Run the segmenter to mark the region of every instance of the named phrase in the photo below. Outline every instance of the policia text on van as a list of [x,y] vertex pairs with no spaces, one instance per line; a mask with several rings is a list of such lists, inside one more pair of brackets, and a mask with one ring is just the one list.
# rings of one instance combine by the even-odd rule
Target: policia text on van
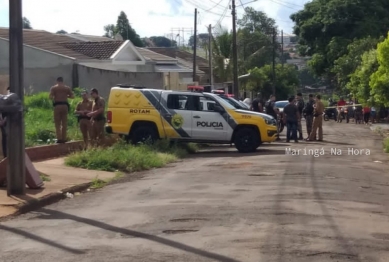
[[237,109],[229,103],[214,94],[206,93],[172,91],[138,88],[123,86],[112,87],[109,97],[106,132],[124,135],[134,143],[165,138],[175,140],[191,142],[228,144],[233,143],[240,152],[252,152],[264,142],[275,142],[277,131],[275,118],[265,114]]

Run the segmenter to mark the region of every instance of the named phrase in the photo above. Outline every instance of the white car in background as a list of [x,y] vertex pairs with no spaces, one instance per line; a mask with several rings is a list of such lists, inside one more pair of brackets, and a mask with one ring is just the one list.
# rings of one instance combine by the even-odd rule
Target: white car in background
[[284,100],[280,101],[276,101],[275,103],[275,107],[279,109],[280,113],[282,113],[284,108],[288,103],[289,105],[289,101],[287,100]]

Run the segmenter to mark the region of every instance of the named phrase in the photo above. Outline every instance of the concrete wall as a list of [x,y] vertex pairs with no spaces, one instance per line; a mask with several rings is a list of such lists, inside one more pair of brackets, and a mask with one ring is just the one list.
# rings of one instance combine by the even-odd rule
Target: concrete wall
[[78,71],[79,87],[85,88],[89,90],[95,88],[99,90],[100,95],[107,99],[111,88],[118,84],[124,83],[128,84],[141,85],[146,87],[153,88],[164,89],[164,77],[163,73],[156,73],[134,72],[120,72],[93,68],[82,65],[78,65]]
[[[38,49],[32,47],[24,46],[24,86],[26,91],[32,90],[34,92],[48,91],[50,87],[54,84],[57,77],[62,76],[67,84],[70,86],[72,85],[72,69],[74,61],[70,58],[61,56]],[[9,74],[9,41],[7,40],[0,39],[0,75],[5,75]]]

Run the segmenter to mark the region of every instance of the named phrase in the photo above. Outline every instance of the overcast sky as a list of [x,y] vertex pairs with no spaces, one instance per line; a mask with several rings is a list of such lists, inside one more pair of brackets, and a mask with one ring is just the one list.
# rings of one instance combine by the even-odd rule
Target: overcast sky
[[[120,11],[124,11],[127,15],[132,26],[141,37],[171,34],[171,28],[193,28],[194,7],[198,7],[199,15],[198,27],[199,33],[206,32],[206,26],[210,24],[214,25],[221,20],[221,24],[226,27],[231,28],[231,10],[227,10],[225,17],[222,16],[229,4],[229,0],[111,0],[107,1],[99,0],[68,0],[64,1],[54,0],[24,0],[23,5],[23,15],[29,19],[33,28],[54,32],[64,30],[70,33],[78,31],[82,34],[99,35],[104,35],[103,27],[107,24],[115,24]],[[276,20],[280,28],[286,33],[292,33],[293,22],[288,17],[293,13],[301,9],[308,0],[260,0],[252,2],[252,0],[236,0],[238,17],[242,16],[244,12],[242,6],[250,6],[263,11]],[[0,27],[8,27],[9,13],[8,7],[9,0],[0,0]]]

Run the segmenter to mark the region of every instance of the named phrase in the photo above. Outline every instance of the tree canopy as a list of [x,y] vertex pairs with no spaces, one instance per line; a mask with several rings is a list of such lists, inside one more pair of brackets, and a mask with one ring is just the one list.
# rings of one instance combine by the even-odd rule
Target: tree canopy
[[111,24],[104,26],[104,30],[105,32],[104,36],[106,37],[113,38],[116,34],[120,34],[124,40],[129,40],[136,46],[141,47],[143,46],[143,42],[140,37],[136,32],[131,26],[125,12],[121,11],[116,23],[116,25],[112,24]]
[[[277,64],[275,70],[276,68],[276,81],[275,83],[276,95],[278,98],[283,99],[291,95],[295,94],[299,84],[298,72],[296,68],[292,65],[285,65]],[[248,82],[248,86],[252,91],[259,92],[265,97],[269,97],[273,92],[273,86],[272,65],[266,65],[260,68],[255,67],[249,71],[250,75]]]
[[[152,36],[147,39],[150,40],[155,47],[175,47],[177,46],[177,42],[168,38],[164,36]],[[146,43],[145,46],[147,46]]]
[[389,28],[389,2],[378,0],[361,0],[357,1],[351,0],[314,0],[306,4],[303,10],[291,15],[291,19],[295,22],[294,32],[299,38],[299,42],[300,46],[299,50],[302,55],[312,56],[312,61],[311,65],[317,75],[322,75],[331,71],[336,59],[348,53],[347,46],[356,39],[361,39],[367,37],[377,38],[386,33]]
[[23,29],[33,29],[29,20],[25,17],[23,17]]

